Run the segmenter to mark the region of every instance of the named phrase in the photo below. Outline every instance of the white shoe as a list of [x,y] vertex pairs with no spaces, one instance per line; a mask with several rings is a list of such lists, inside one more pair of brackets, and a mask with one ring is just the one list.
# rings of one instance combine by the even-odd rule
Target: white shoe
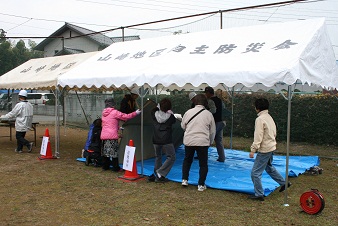
[[15,149],[14,151],[18,153],[22,153],[24,151]]
[[204,185],[198,185],[198,191],[203,191],[207,189],[208,188]]
[[33,146],[33,142],[30,142],[29,145],[28,149],[28,153],[32,152]]
[[182,186],[186,186],[184,187],[188,186],[188,180],[183,179],[182,182]]

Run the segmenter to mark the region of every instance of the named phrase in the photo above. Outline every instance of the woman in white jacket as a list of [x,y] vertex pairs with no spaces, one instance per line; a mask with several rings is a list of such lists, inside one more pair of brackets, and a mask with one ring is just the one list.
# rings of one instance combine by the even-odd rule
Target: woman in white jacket
[[196,150],[199,163],[200,168],[199,172],[198,191],[204,191],[206,188],[205,181],[207,176],[208,170],[208,148],[212,143],[215,137],[216,128],[213,116],[209,111],[204,109],[207,105],[207,100],[205,94],[197,94],[193,99],[195,107],[187,111],[184,115],[182,119],[181,126],[183,130],[185,130],[184,134],[183,143],[185,146],[185,157],[183,162],[182,171],[182,186],[188,186],[189,173],[194,156]]

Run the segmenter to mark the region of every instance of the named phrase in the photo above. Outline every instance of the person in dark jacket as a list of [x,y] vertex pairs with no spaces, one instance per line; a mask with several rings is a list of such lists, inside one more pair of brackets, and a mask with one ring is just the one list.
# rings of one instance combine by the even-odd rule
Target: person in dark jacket
[[135,88],[130,91],[130,94],[126,94],[122,100],[121,99],[120,106],[120,110],[122,113],[129,114],[133,112],[138,108],[136,100],[139,96],[138,90],[139,89]]
[[99,119],[95,119],[93,123],[93,127],[90,140],[90,143],[87,150],[88,154],[86,157],[86,161],[85,163],[87,166],[92,163],[95,166],[101,166],[102,164],[101,147],[102,142],[100,136],[101,136],[102,126],[102,122],[101,118],[97,118]]
[[[166,176],[170,171],[176,159],[175,148],[173,144],[172,133],[172,127],[176,120],[175,116],[171,110],[172,106],[171,102],[167,97],[161,100],[159,105],[151,111],[151,116],[153,120],[154,130],[153,139],[153,143],[155,151],[155,159],[154,174],[149,177],[148,181],[163,182],[167,181]],[[162,165],[162,154],[164,151],[166,154],[166,160]]]
[[222,103],[223,105],[222,100],[218,97],[214,95],[214,89],[211,87],[206,87],[205,90],[205,95],[214,102],[216,107],[216,111],[212,112],[215,122],[216,126],[216,130],[215,141],[218,157],[217,161],[220,162],[224,162],[226,157],[225,158],[225,154],[223,142],[223,130],[225,126],[223,121],[222,118],[222,110],[223,108]]

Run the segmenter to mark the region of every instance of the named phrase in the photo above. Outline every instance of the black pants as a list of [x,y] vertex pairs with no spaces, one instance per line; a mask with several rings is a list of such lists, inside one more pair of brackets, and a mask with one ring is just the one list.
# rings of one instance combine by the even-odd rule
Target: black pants
[[199,176],[198,185],[205,185],[205,181],[207,176],[208,170],[208,146],[185,146],[185,157],[183,162],[182,171],[182,179],[184,179],[188,180],[189,178],[189,172],[192,164],[195,151],[197,152],[197,154],[199,162]]
[[30,142],[29,141],[25,139],[26,132],[22,132],[16,131],[17,147],[17,151],[19,151],[23,149],[23,146],[25,146],[29,147]]
[[100,166],[104,165],[102,163],[102,159],[103,157],[101,156],[101,152],[88,152],[87,150],[88,155],[87,153],[86,159],[87,158],[89,159],[89,163],[93,163],[95,167],[96,166]]

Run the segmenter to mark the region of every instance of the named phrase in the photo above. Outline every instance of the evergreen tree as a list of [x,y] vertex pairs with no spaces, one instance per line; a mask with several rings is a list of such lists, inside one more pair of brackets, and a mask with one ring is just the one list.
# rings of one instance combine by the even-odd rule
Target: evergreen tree
[[0,29],[0,43],[4,42],[6,40],[5,36],[6,32],[2,29]]
[[33,41],[29,40],[28,41],[29,48],[27,48],[25,43],[23,40],[19,40],[17,43],[6,40],[5,31],[2,29],[0,29],[0,76],[4,74],[22,64],[31,59],[36,58],[41,58],[43,57],[43,53],[44,52],[32,50],[36,45],[37,44]]

